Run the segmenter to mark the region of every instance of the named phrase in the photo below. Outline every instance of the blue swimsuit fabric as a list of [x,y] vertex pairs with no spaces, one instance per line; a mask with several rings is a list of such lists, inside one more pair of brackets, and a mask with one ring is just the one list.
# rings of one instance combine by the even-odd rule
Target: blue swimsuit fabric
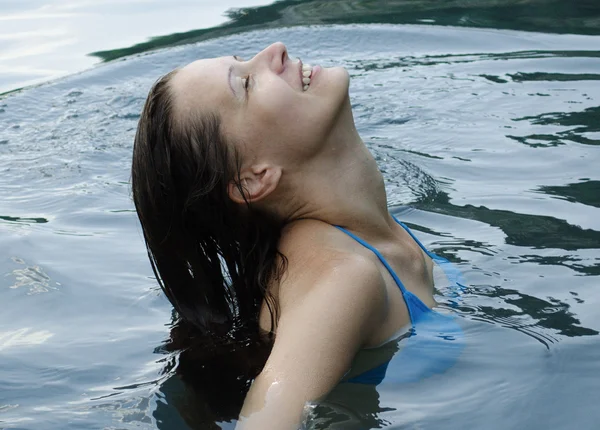
[[[401,341],[406,343],[394,359],[351,378],[345,382],[353,383],[379,385],[385,378],[386,382],[397,383],[406,383],[415,382],[446,371],[455,364],[464,347],[464,335],[454,316],[442,314],[431,309],[426,305],[415,295],[406,289],[399,277],[379,251],[368,243],[347,230],[339,226],[335,226],[375,254],[386,268],[395,281],[401,291],[409,313],[411,326],[408,338]],[[444,272],[450,284],[451,296],[459,296],[465,285],[462,275],[456,266],[446,259],[427,250],[407,226],[394,217],[397,223],[404,228],[421,248]]]

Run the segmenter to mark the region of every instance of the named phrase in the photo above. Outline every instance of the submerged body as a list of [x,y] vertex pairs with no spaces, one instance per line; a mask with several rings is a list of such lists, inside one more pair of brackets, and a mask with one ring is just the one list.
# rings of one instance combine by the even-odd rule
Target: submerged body
[[[280,284],[277,295],[282,311],[281,320],[286,322],[284,340],[279,342],[282,352],[275,349],[247,398],[246,411],[252,428],[271,422],[275,409],[281,417],[287,409],[290,416],[298,416],[300,410],[291,411],[290,405],[298,407],[305,401],[319,399],[340,382],[359,384],[378,385],[384,380],[389,363],[395,354],[399,355],[391,377],[395,383],[415,382],[444,371],[453,366],[464,347],[463,334],[454,317],[434,311],[433,286],[433,269],[436,264],[443,271],[451,289],[459,294],[463,286],[461,273],[447,260],[428,251],[405,225],[390,214],[392,236],[390,240],[366,240],[340,226],[314,225],[309,220],[298,226],[291,239],[298,247],[285,254],[290,256],[289,278]],[[354,360],[358,351],[374,351],[368,359]],[[355,324],[362,317],[373,325],[357,328]],[[302,388],[321,392],[319,396],[302,395]],[[349,344],[356,349],[353,355],[341,349]],[[360,344],[354,343],[358,333],[364,336]],[[306,250],[299,246],[300,236],[306,242]],[[304,335],[309,329],[316,333],[311,337]],[[321,282],[334,274],[333,282]],[[284,316],[289,312],[292,316],[288,321]],[[260,404],[252,404],[255,397]],[[278,330],[275,343],[278,347]],[[331,323],[338,323],[333,330]]]
[[[402,345],[401,364],[392,374],[395,383],[417,381],[434,374],[444,372],[455,363],[464,346],[463,332],[454,317],[438,313],[427,306],[419,297],[407,290],[400,278],[381,253],[368,243],[339,226],[337,228],[344,232],[375,254],[393,278],[403,296],[410,318],[410,329],[396,338],[405,340]],[[460,294],[465,285],[461,273],[447,260],[427,250],[424,246],[405,224],[401,222],[394,216],[395,221],[406,230],[427,256],[440,267],[448,283],[448,287],[456,294]],[[378,385],[384,380],[391,358],[387,358],[384,362],[365,371],[358,370],[354,365],[345,382]]]
[[151,92],[135,137],[133,174],[134,198],[157,279],[182,318],[189,321],[209,337],[243,326],[270,334],[273,343],[270,355],[246,396],[238,424],[241,429],[296,429],[306,403],[322,398],[344,379],[376,384],[381,375],[356,379],[357,366],[352,363],[359,351],[384,345],[403,328],[433,319],[433,271],[435,255],[428,252],[388,211],[384,182],[378,166],[355,128],[348,91],[349,77],[346,69],[313,67],[290,58],[284,45],[276,42],[250,60],[228,57],[197,61],[163,78]]

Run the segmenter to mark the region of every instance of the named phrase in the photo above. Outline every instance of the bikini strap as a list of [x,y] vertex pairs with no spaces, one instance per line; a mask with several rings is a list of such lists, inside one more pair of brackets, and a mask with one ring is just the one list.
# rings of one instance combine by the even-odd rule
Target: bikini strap
[[431,252],[427,249],[426,248],[407,226],[399,220],[393,215],[392,214],[393,219],[407,232],[420,247],[429,257],[435,260],[445,260],[444,258],[437,255]]
[[379,251],[374,247],[367,242],[340,226],[334,225],[335,227],[349,236],[366,248],[373,252],[377,256],[380,261],[385,267],[393,278],[399,288],[401,292],[406,305],[411,323],[415,322],[411,306],[406,298],[412,294],[407,290],[402,282],[387,261]]
[[407,291],[405,287],[402,282],[391,267],[387,261],[379,251],[374,247],[359,237],[355,235],[349,231],[337,225],[333,227],[335,227],[342,231],[375,254],[391,275],[403,294]]

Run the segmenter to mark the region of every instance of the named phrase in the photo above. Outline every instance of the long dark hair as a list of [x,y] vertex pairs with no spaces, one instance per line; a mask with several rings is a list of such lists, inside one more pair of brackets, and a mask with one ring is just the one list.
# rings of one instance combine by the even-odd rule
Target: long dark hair
[[[277,249],[283,223],[275,217],[248,204],[240,206],[229,199],[228,185],[232,180],[244,195],[239,179],[240,157],[224,139],[220,129],[220,119],[217,114],[191,115],[187,118],[175,117],[174,100],[170,83],[177,69],[158,80],[150,91],[139,121],[134,143],[131,179],[134,203],[140,220],[149,258],[158,283],[177,312],[177,325],[190,343],[200,344],[220,355],[227,344],[229,349],[260,344],[273,337],[259,330],[258,315],[265,300],[271,313],[271,334],[277,319],[277,305],[268,289],[270,282],[278,282],[285,269],[285,258]],[[186,349],[186,343],[179,337],[177,348]]]

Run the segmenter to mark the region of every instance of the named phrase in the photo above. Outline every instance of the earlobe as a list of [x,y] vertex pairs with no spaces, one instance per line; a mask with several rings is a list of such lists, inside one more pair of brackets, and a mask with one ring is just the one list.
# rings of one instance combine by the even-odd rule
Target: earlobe
[[249,196],[245,188],[243,179],[238,182],[233,180],[229,182],[227,191],[230,199],[236,203],[240,204],[244,203],[249,200]]
[[240,172],[239,179],[239,187],[235,181],[231,181],[228,186],[228,192],[230,199],[239,204],[255,202],[262,200],[272,193],[278,186],[282,173],[281,167],[277,166],[263,164],[253,166]]

